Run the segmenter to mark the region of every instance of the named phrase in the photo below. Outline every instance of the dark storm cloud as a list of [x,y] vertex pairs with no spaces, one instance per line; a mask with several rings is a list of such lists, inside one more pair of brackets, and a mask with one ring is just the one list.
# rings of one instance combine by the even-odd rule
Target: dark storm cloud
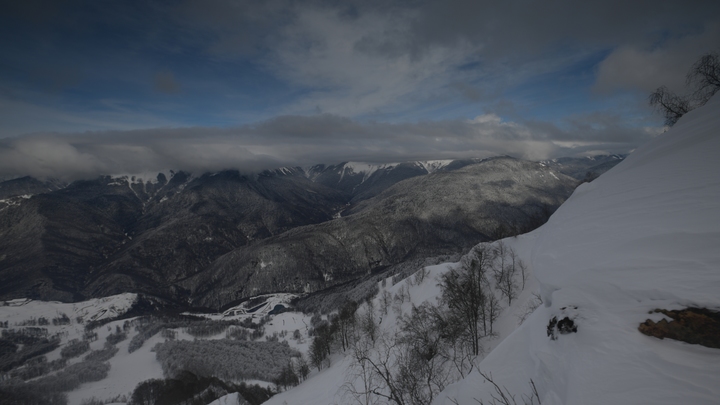
[[[611,50],[621,46],[661,55],[646,61],[654,64],[650,69],[662,69],[659,65],[674,60],[669,56],[663,56],[666,45],[679,38],[705,35],[720,23],[720,3],[712,0],[685,2],[666,0],[589,0],[581,2],[569,0],[540,2],[459,0],[437,1],[367,1],[285,0],[249,1],[219,0],[215,1],[187,0],[181,2],[137,1],[102,3],[75,0],[67,2],[60,8],[55,1],[31,0],[10,4],[8,16],[21,20],[38,22],[32,36],[42,32],[73,40],[73,47],[101,47],[90,38],[121,51],[151,50],[179,54],[200,50],[215,57],[259,56],[258,62],[274,66],[288,79],[304,80],[283,69],[293,69],[282,45],[295,36],[292,45],[302,47],[308,63],[337,36],[346,40],[351,50],[385,59],[395,59],[409,54],[417,64],[439,48],[455,49],[462,47],[466,57],[460,63],[476,60],[478,70],[500,69],[510,71],[539,58],[555,58],[558,54],[598,48]],[[634,84],[633,76],[615,78],[614,74],[605,74],[601,86]],[[674,54],[676,64],[696,56],[696,51]],[[357,23],[369,28],[349,33],[341,30]],[[719,40],[717,33],[710,38],[701,38],[703,48]],[[305,17],[314,13],[318,15],[311,19]]]
[[[580,2],[574,0],[522,2],[518,1],[466,0],[450,0],[441,2],[432,1],[411,3],[416,16],[405,29],[387,30],[384,35],[364,39],[362,48],[395,54],[398,47],[419,52],[434,44],[451,45],[463,40],[483,45],[483,52],[494,54],[534,53],[545,52],[549,46],[614,46],[620,43],[636,43],[645,41],[647,34],[667,36],[686,34],[718,20],[717,14],[720,10],[718,3],[710,0],[689,3],[666,0],[641,0],[633,1],[611,0],[591,0]],[[391,46],[394,41],[399,47]]]
[[70,134],[40,134],[0,140],[0,178],[24,175],[70,179],[93,177],[102,174],[136,174],[170,169],[203,172],[230,168],[251,171],[287,166],[356,161],[376,163],[414,160],[483,157],[506,154],[529,159],[539,159],[585,153],[624,153],[654,136],[655,132],[642,129],[631,130],[617,123],[617,117],[579,117],[567,122],[565,128],[542,122],[505,122],[490,113],[471,120],[450,120],[414,123],[364,123],[331,115],[279,117],[253,125],[226,129],[208,128],[161,129]]
[[[703,53],[720,49],[720,1],[679,2],[675,1],[636,1],[608,0],[527,2],[507,1],[449,0],[441,2],[419,2],[414,10],[413,17],[389,29],[368,34],[356,42],[356,50],[390,58],[406,54],[420,60],[434,48],[459,46],[469,44],[476,69],[495,75],[494,79],[513,85],[513,72],[519,72],[528,67],[535,69],[570,54],[595,50],[610,50],[607,59],[600,64],[595,89],[601,92],[631,89],[651,91],[663,84],[679,89],[688,67]],[[525,72],[515,83],[532,76]]]

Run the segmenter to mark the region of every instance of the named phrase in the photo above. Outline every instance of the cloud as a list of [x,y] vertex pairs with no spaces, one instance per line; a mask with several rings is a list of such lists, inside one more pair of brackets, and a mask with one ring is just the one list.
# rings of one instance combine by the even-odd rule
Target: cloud
[[[611,55],[599,66],[595,89],[599,94],[630,88],[646,91],[656,83],[674,83],[682,81],[686,69],[698,54],[719,42],[715,28],[720,22],[720,4],[713,1],[700,1],[691,5],[670,1],[622,1],[592,0],[580,3],[568,0],[549,3],[527,3],[466,0],[451,0],[444,2],[352,2],[348,5],[333,2],[309,1],[285,5],[285,13],[279,16],[279,2],[259,13],[276,16],[277,26],[262,37],[262,65],[277,77],[303,90],[303,96],[287,103],[281,111],[287,115],[320,112],[359,117],[378,117],[407,114],[417,116],[470,101],[481,106],[498,102],[507,90],[518,89],[549,74],[563,75],[573,66],[599,52]],[[230,28],[222,28],[217,38],[224,38]]]
[[[720,1],[679,2],[668,0],[605,0],[536,2],[459,0],[439,2],[395,0],[328,0],[206,1],[201,0],[98,3],[78,0],[45,14],[43,0],[34,0],[33,7],[13,6],[10,13],[0,15],[1,31],[14,34],[0,36],[0,42],[7,50],[0,59],[0,121],[0,137],[32,132],[45,133],[0,141],[0,175],[23,174],[77,176],[173,168],[200,171],[233,167],[246,169],[347,160],[383,161],[504,154],[535,158],[585,153],[591,150],[628,151],[652,136],[644,129],[649,111],[642,94],[662,84],[681,85],[687,67],[698,54],[719,43]],[[195,128],[130,130],[185,125],[201,125]],[[592,113],[613,104],[617,114]],[[614,93],[629,89],[640,90],[627,98]],[[148,92],[148,79],[155,90],[175,97]],[[48,156],[55,147],[62,158]],[[165,65],[173,69],[158,72]]]
[[283,111],[288,114],[304,114],[317,111],[346,116],[355,116],[385,114],[408,109],[433,98],[453,81],[461,80],[469,75],[453,71],[454,67],[467,62],[468,49],[439,47],[429,50],[422,59],[415,59],[408,53],[390,57],[376,53],[368,53],[358,49],[364,38],[383,32],[393,26],[407,25],[407,16],[378,13],[372,10],[367,10],[351,18],[338,14],[338,10],[324,7],[309,7],[297,11],[293,21],[278,31],[270,51],[262,60],[265,67],[284,80],[307,91],[302,98],[287,105]]
[[702,55],[711,51],[717,51],[720,46],[720,24],[709,27],[705,30],[696,34],[668,40],[660,46],[645,46],[631,45],[618,47],[600,63],[594,88],[597,92],[608,93],[619,90],[638,90],[648,93],[663,85],[680,94],[686,93],[685,84],[685,77],[692,64]]
[[625,153],[654,136],[653,132],[645,128],[630,129],[619,124],[617,117],[601,115],[580,116],[566,122],[564,128],[545,122],[504,122],[495,114],[485,114],[470,120],[448,120],[411,123],[393,123],[362,122],[330,114],[313,116],[282,116],[255,124],[232,128],[190,128],[92,132],[69,134],[40,134],[0,140],[0,178],[26,175],[67,179],[90,178],[102,174],[135,174],[172,169],[198,172],[237,169],[248,172],[285,166],[305,166],[320,163],[334,163],[342,161],[387,162],[433,159],[445,159],[507,155],[536,160],[554,157],[585,154],[593,150],[603,150],[609,153]]
[[[105,130],[109,129],[126,130],[141,128],[178,125],[172,121],[152,113],[152,108],[163,103],[139,103],[126,100],[102,99],[95,103],[93,110],[81,109],[70,104],[57,106],[47,101],[47,97],[39,96],[35,94],[18,93],[3,94],[0,88],[0,139],[11,136],[17,136],[23,134],[45,132],[76,132],[80,130]],[[30,97],[39,100],[46,101],[43,103],[31,103],[22,100]]]
[[390,30],[384,40],[376,40],[376,50],[391,49],[387,43],[408,44],[402,47],[410,52],[421,53],[426,49],[438,44],[449,46],[465,41],[482,46],[482,52],[490,56],[546,53],[559,45],[566,49],[579,49],[591,47],[613,47],[667,35],[683,35],[689,33],[688,27],[701,28],[709,23],[718,21],[719,4],[711,0],[698,1],[691,4],[665,0],[638,0],[630,2],[619,0],[589,0],[581,2],[566,0],[547,2],[530,2],[479,0],[449,0],[442,2],[421,2],[415,11],[415,17],[409,27],[399,29],[403,36],[394,35]]

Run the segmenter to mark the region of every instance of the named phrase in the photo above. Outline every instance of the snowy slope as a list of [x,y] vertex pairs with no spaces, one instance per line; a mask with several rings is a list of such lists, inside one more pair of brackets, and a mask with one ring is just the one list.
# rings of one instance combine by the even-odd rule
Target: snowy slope
[[[300,404],[330,405],[335,404],[357,403],[356,399],[350,396],[346,388],[351,383],[359,384],[358,379],[353,375],[351,356],[345,356],[341,353],[335,353],[331,358],[331,366],[318,371],[314,369],[308,379],[298,386],[276,395],[266,402],[267,405]],[[418,306],[424,302],[436,303],[440,294],[439,277],[451,268],[456,267],[459,263],[446,263],[424,268],[428,273],[422,282],[418,283],[414,275],[400,281],[393,285],[390,277],[384,286],[380,285],[380,292],[374,300],[374,307],[377,312],[382,305],[380,297],[385,290],[393,296],[403,288],[408,292],[409,299],[396,309],[394,304],[392,309],[380,317],[379,329],[392,335],[398,326],[399,314],[410,315],[413,305]],[[526,312],[526,303],[534,299],[533,294],[538,288],[537,281],[530,276],[525,287],[511,307],[504,308],[500,317],[496,322],[493,329],[497,334],[496,338],[482,341],[484,350],[487,354],[506,337],[516,329],[520,321],[520,317]],[[530,257],[532,246],[534,246],[536,235],[532,233],[502,240],[506,246],[518,253],[518,258],[524,261]],[[502,301],[501,306],[507,307],[507,301]],[[367,308],[363,306],[359,310],[361,314]],[[528,269],[528,274],[532,274],[532,269]]]
[[[128,311],[136,300],[138,296],[132,292],[107,297],[91,299],[86,301],[73,303],[50,302],[27,299],[18,299],[0,302],[0,319],[8,321],[10,325],[19,324],[30,319],[43,317],[50,320],[61,314],[65,314],[75,322],[79,316],[86,322],[118,317]],[[54,333],[53,326],[49,325],[50,332]]]
[[[534,312],[528,320],[482,361],[480,370],[491,373],[495,382],[520,396],[529,393],[529,380],[535,381],[543,404],[717,404],[720,398],[720,350],[675,341],[652,338],[638,332],[638,325],[647,319],[660,320],[662,315],[647,313],[655,308],[674,309],[695,306],[720,309],[720,118],[720,98],[716,97],[705,106],[689,113],[672,129],[630,155],[627,159],[592,183],[582,185],[537,233],[531,265],[540,284],[545,305]],[[467,379],[448,388],[435,404],[476,403],[474,398],[490,402],[491,387],[479,374],[473,373]],[[549,319],[563,313],[576,317],[578,332],[549,339],[545,331]]]

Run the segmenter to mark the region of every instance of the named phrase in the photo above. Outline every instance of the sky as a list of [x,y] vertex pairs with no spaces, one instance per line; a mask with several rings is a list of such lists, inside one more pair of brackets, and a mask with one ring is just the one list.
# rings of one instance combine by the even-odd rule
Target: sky
[[663,84],[679,94],[686,91],[684,79],[689,67],[704,53],[720,51],[720,1],[579,1],[267,0],[263,1],[203,0],[167,1],[158,0],[94,1],[0,0],[0,179],[26,175],[67,179],[168,170],[208,171],[225,169],[256,170],[278,167],[354,161],[377,163],[506,155],[535,160],[558,157],[630,152],[663,131],[663,118],[646,104],[649,93]]

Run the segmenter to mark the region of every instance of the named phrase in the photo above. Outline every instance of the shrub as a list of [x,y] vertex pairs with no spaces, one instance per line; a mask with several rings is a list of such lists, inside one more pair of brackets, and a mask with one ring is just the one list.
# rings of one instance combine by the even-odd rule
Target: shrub
[[173,377],[184,371],[188,371],[200,377],[209,377],[213,376],[226,379],[240,380],[254,378],[269,381],[280,375],[284,366],[288,364],[291,357],[296,357],[300,354],[286,344],[271,342],[259,342],[228,340],[198,340],[196,341],[169,341],[156,345],[154,349],[158,360],[161,364],[165,375]]
[[143,344],[146,340],[158,333],[164,328],[165,328],[165,324],[161,323],[151,323],[146,325],[138,327],[140,332],[132,338],[128,346],[128,352],[131,353],[139,349]]
[[65,325],[69,325],[71,322],[70,318],[64,313],[62,313],[52,319],[52,322],[54,326]]
[[110,360],[120,350],[114,346],[106,346],[104,349],[92,351],[84,357],[84,361],[93,361],[102,362]]
[[111,345],[113,346],[127,338],[127,334],[123,331],[116,331],[116,333],[111,334],[107,336],[106,341],[106,345]]
[[11,376],[19,378],[26,381],[49,373],[63,368],[66,366],[66,359],[59,359],[48,362],[46,356],[41,356],[32,359],[27,362],[24,367],[14,370],[11,374]]
[[151,379],[138,384],[131,396],[130,404],[168,404],[203,405],[211,402],[220,397],[229,393],[238,392],[241,397],[240,403],[248,403],[252,405],[258,405],[268,400],[274,394],[269,388],[263,388],[258,385],[248,385],[244,383],[237,385],[225,382],[217,378],[199,377],[189,372],[182,372],[176,378],[164,379]]
[[67,343],[65,347],[62,348],[60,353],[62,358],[67,359],[76,357],[84,353],[89,350],[89,342],[85,341],[81,341],[77,339],[73,339]]
[[216,335],[225,331],[230,325],[230,323],[219,321],[205,321],[193,323],[186,328],[187,333],[195,337],[208,337]]

